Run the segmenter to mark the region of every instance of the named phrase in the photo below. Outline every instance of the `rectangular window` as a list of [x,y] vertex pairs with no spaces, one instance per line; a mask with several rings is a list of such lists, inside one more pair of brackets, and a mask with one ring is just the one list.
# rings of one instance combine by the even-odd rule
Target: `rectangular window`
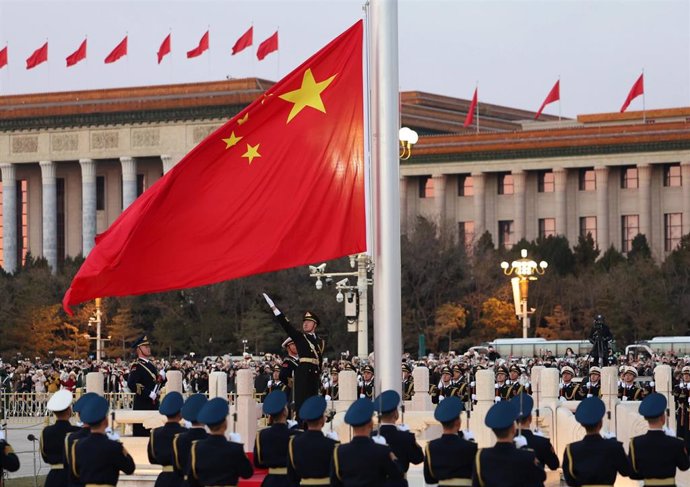
[[137,174],[137,197],[141,196],[145,190],[145,175],[143,174]]
[[96,176],[96,210],[101,211],[105,210],[105,176]]
[[538,174],[538,193],[549,193],[555,191],[555,184],[554,173],[551,171],[540,171]]
[[639,215],[623,215],[621,218],[622,238],[621,245],[621,250],[624,254],[631,250],[633,240],[639,233]]
[[459,229],[459,237],[458,242],[464,245],[466,249],[471,249],[474,242],[474,221],[467,221],[458,223]]
[[513,220],[507,220],[498,222],[499,232],[498,238],[499,242],[499,246],[508,249],[512,248],[513,242]]
[[664,165],[664,187],[679,187],[682,185],[681,168],[679,162],[674,164],[668,164]]
[[513,175],[509,173],[498,173],[498,195],[510,195],[514,193],[514,184]]
[[57,259],[59,264],[63,264],[65,257],[65,178],[56,178],[56,218],[57,222],[56,226],[57,228],[56,232],[57,248]]
[[621,189],[634,189],[639,187],[638,171],[637,167],[625,167],[621,169]]
[[549,237],[556,235],[555,226],[555,218],[543,218],[538,220],[539,232],[539,238],[543,239]]
[[579,236],[586,237],[589,233],[596,245],[597,239],[597,222],[595,216],[590,216],[586,217],[580,217],[580,231]]
[[432,177],[428,176],[420,176],[419,179],[419,198],[434,198],[434,181]]
[[596,190],[596,184],[595,171],[592,169],[580,169],[579,174],[579,191],[592,191]]
[[473,180],[471,175],[458,175],[458,196],[474,196],[473,185]]
[[669,213],[664,215],[665,248],[665,252],[671,252],[677,247],[680,242],[682,235],[682,213]]

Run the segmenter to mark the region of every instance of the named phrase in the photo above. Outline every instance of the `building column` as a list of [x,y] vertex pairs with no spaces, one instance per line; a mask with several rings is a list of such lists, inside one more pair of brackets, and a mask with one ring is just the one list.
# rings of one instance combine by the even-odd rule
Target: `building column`
[[478,240],[483,235],[486,230],[486,218],[485,195],[485,179],[486,177],[484,173],[476,172],[478,173],[472,173],[472,178],[474,195],[473,199],[474,207],[474,223],[475,239]]
[[646,238],[651,249],[653,247],[651,225],[651,166],[648,164],[641,164],[637,166],[638,176],[638,207],[640,231]]
[[3,236],[3,267],[6,272],[11,273],[15,273],[18,267],[17,236],[17,190],[15,166],[9,163],[2,163],[0,167],[2,178],[3,193],[2,210]]
[[681,173],[682,195],[682,232],[684,236],[690,233],[690,161],[681,162]]
[[567,236],[567,169],[563,168],[554,168],[552,171],[554,175],[554,197],[556,210],[555,217],[555,230],[557,235]]
[[404,176],[401,175],[399,181],[400,203],[401,227],[401,234],[407,233],[408,220],[407,199],[407,193],[408,179]]
[[136,159],[126,156],[120,158],[122,169],[122,197],[123,199],[122,203],[123,211],[134,202],[137,197],[137,168]]
[[79,161],[81,168],[82,184],[82,253],[84,257],[88,256],[95,243],[95,238],[97,229],[96,208],[96,201],[97,197],[96,190],[96,163],[91,159],[80,159]]
[[597,243],[603,254],[610,246],[609,236],[609,216],[608,193],[608,167],[595,167],[596,200],[597,202]]
[[526,175],[525,171],[519,170],[510,172],[513,176],[514,192],[513,196],[514,200],[514,214],[513,218],[514,222],[514,227],[515,243],[526,237],[526,227],[525,214],[526,200],[525,185]]
[[42,241],[43,245],[42,254],[47,261],[53,273],[57,272],[57,203],[56,180],[56,167],[54,162],[50,161],[40,161],[39,164],[41,169],[42,183]]
[[434,201],[435,217],[437,225],[437,230],[439,234],[443,231],[446,223],[446,185],[447,179],[445,175],[441,174],[432,176],[434,187]]
[[165,155],[160,156],[163,166],[163,174],[167,174],[182,158],[181,156]]

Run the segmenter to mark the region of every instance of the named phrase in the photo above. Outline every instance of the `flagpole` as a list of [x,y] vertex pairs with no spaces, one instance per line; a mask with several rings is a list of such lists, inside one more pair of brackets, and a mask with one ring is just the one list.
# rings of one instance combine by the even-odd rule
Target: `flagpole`
[[560,82],[561,78],[560,73],[558,78],[559,94],[558,98],[559,108],[559,123],[561,120],[561,105],[560,86]]
[[476,134],[479,134],[479,119],[478,100],[478,81],[477,79],[475,89],[477,96],[477,102],[475,105],[476,127]]
[[[371,42],[371,37],[369,17],[369,6],[367,2],[362,7],[364,14],[363,76],[363,87],[364,91],[363,95],[364,131],[365,135],[364,142],[364,175],[366,230],[366,254],[371,260],[373,245],[373,231],[374,225],[372,211],[372,166],[371,162],[372,144],[372,124],[370,107],[371,91],[369,81],[371,68],[369,55]],[[367,359],[369,347],[368,319],[366,320],[358,320],[357,339],[357,355],[362,359]],[[360,302],[360,310],[368,315],[368,309],[362,305],[368,301],[363,298]],[[359,292],[368,293],[368,285],[367,288]],[[364,298],[369,298],[365,293]]]
[[642,71],[643,88],[642,92],[643,112],[643,123],[646,123],[646,102],[644,84],[644,68],[643,66]]

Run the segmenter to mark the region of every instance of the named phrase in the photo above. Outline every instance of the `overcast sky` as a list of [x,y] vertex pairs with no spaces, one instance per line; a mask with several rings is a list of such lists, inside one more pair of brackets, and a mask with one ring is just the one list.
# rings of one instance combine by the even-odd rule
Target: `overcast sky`
[[[538,0],[399,0],[400,89],[417,90],[468,99],[479,82],[479,100],[535,111],[560,75],[563,116],[619,110],[630,88],[644,67],[647,109],[690,106],[690,0]],[[364,15],[361,0],[184,0],[110,0],[66,1],[0,0],[0,48],[9,45],[9,65],[0,70],[0,94],[11,94],[204,81],[255,76],[276,81]],[[278,29],[281,49],[260,62],[255,59],[256,45]],[[27,72],[25,59],[48,38],[49,62]],[[129,55],[116,63],[105,66],[103,59],[127,33],[129,37]],[[229,53],[236,39],[253,24],[255,46],[233,57]],[[88,35],[88,60],[67,70],[64,58],[77,48]],[[210,29],[210,51],[195,59],[187,60],[185,53],[196,46],[205,30]],[[172,32],[172,53],[158,66],[155,53],[167,33]],[[632,102],[630,110],[642,109],[642,99]],[[558,115],[557,102],[544,112]]]

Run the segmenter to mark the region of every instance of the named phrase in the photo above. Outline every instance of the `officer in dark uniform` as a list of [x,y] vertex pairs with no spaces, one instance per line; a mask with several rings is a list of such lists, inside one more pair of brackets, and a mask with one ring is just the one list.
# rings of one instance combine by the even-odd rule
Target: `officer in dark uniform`
[[4,479],[4,470],[11,472],[17,471],[20,467],[20,462],[12,447],[7,442],[4,437],[4,432],[0,431],[0,487],[2,487]]
[[546,466],[552,470],[556,470],[560,466],[560,462],[549,439],[531,430],[532,416],[532,412],[534,401],[532,397],[525,393],[511,399],[511,401],[518,412],[517,424],[519,434],[523,436],[527,443],[527,447],[533,451],[542,466]]
[[302,404],[307,398],[318,394],[320,389],[320,372],[325,345],[325,341],[317,336],[315,332],[317,327],[320,323],[318,317],[311,311],[305,312],[302,324],[302,331],[297,330],[277,308],[269,297],[264,293],[265,299],[273,311],[277,322],[295,343],[299,357],[299,364],[295,372],[294,396],[295,410],[299,411]]
[[276,363],[273,367],[272,379],[268,381],[267,393],[275,391],[281,391],[286,394],[287,398],[290,391],[289,390],[288,383],[282,381],[280,377],[282,366],[277,364]]
[[485,425],[492,429],[498,441],[494,447],[481,449],[476,454],[472,483],[472,487],[532,487],[541,486],[546,478],[545,472],[532,451],[521,449],[517,449],[513,441],[516,431],[515,422],[519,413],[510,401],[499,401],[490,408],[485,418]]
[[509,371],[505,365],[500,365],[496,370],[495,376],[496,380],[495,385],[495,396],[494,401],[496,402],[509,400],[511,398],[508,396],[510,389],[510,385],[508,381]]
[[182,418],[181,412],[184,402],[182,395],[179,392],[173,391],[166,394],[160,406],[159,413],[167,417],[166,423],[162,426],[151,430],[147,451],[150,464],[157,464],[162,466],[162,472],[158,475],[154,487],[178,487],[182,485],[183,477],[174,471],[173,446],[173,441],[175,436],[186,431],[180,424]]
[[253,460],[255,468],[268,468],[268,474],[262,483],[262,487],[291,487],[291,483],[287,476],[288,446],[289,440],[292,435],[299,433],[299,430],[290,429],[287,424],[287,399],[284,393],[280,391],[274,391],[267,396],[263,404],[263,413],[269,416],[270,426],[259,431],[256,435]]
[[404,401],[410,401],[414,395],[414,379],[412,375],[412,368],[409,363],[406,362],[401,365],[402,373],[402,395]]
[[676,433],[679,438],[683,438],[687,447],[690,442],[690,430],[689,426],[690,420],[690,366],[684,366],[681,370],[681,379],[673,388],[673,394],[675,399],[676,409]]
[[464,408],[462,401],[456,397],[451,397],[440,403],[434,412],[434,418],[441,423],[443,430],[442,436],[428,443],[425,451],[424,472],[424,477],[427,484],[437,484],[441,487],[460,485],[470,485],[477,448],[477,443],[468,440],[460,430],[461,426],[460,414]]
[[336,367],[332,367],[330,371],[331,379],[325,382],[322,391],[323,395],[326,396],[326,400],[334,401],[339,399],[339,371]]
[[[374,401],[375,410],[380,414],[380,423],[378,429],[372,432],[372,436],[383,436],[391,450],[396,457],[399,466],[405,475],[409,469],[410,463],[416,465],[422,463],[424,459],[423,449],[417,444],[415,436],[405,424],[395,425],[399,417],[398,407],[400,403],[400,396],[395,390],[388,390],[380,394]],[[391,487],[406,487],[408,484],[406,479],[388,481],[384,485]]]
[[562,380],[559,386],[559,399],[563,400],[572,401],[583,400],[586,396],[586,391],[578,384],[572,381],[575,374],[571,366],[565,366],[561,368],[561,374]]
[[444,365],[441,369],[441,378],[437,385],[432,385],[430,388],[431,399],[433,404],[438,404],[446,398],[458,395],[458,390],[451,380],[451,372],[450,367]]
[[630,366],[625,366],[623,373],[623,381],[619,388],[618,397],[623,401],[633,401],[642,400],[644,397],[644,390],[635,383],[635,379],[638,375],[637,368]]
[[466,380],[463,369],[460,364],[454,364],[451,369],[452,371],[452,383],[457,389],[456,395],[460,398],[462,402],[466,402],[470,400],[471,396],[471,388]]
[[227,429],[227,416],[229,412],[228,401],[223,398],[217,397],[210,400],[202,407],[198,417],[199,422],[206,424],[211,433],[204,440],[197,440],[192,443],[188,476],[194,479],[202,486],[236,486],[240,477],[246,479],[250,478],[253,474],[253,468],[244,451],[243,444],[236,432],[230,442],[224,437]]
[[[193,441],[201,440],[206,438],[207,434],[203,424],[199,420],[198,416],[200,411],[206,403],[207,399],[205,395],[199,393],[191,396],[186,400],[182,408],[181,413],[184,420],[191,424],[191,428],[185,432],[177,434],[173,440],[173,450],[174,470],[180,477],[184,478],[188,469],[190,455],[191,445]],[[190,487],[197,487],[200,485],[197,480],[193,478],[189,478],[184,481],[183,485]]]
[[396,457],[388,446],[376,442],[383,442],[383,437],[370,438],[373,427],[372,416],[374,412],[374,403],[367,398],[360,398],[349,407],[344,419],[346,423],[352,426],[353,434],[352,440],[348,444],[337,445],[333,451],[330,478],[332,487],[356,486],[382,486],[388,481],[396,481],[403,479],[403,473],[396,461]]
[[530,394],[531,392],[529,385],[526,386],[520,383],[520,378],[522,371],[517,364],[512,364],[509,368],[509,387],[506,396],[509,399],[518,396],[522,393]]
[[135,462],[120,442],[108,439],[105,433],[108,423],[107,418],[108,402],[101,396],[90,399],[84,407],[80,415],[81,419],[90,426],[91,432],[88,437],[76,440],[72,468],[75,475],[84,485],[95,484],[100,485],[117,486],[120,471],[130,475],[135,471]]
[[643,400],[639,407],[639,412],[649,424],[649,431],[645,434],[631,439],[628,454],[632,470],[631,479],[644,480],[644,485],[675,487],[676,468],[686,472],[690,467],[690,463],[687,450],[683,440],[672,436],[671,432],[665,428],[667,400],[664,395],[657,393],[652,393]]
[[358,384],[358,398],[366,398],[372,400],[374,399],[374,392],[375,388],[374,377],[374,369],[371,365],[367,364],[362,367],[361,372],[362,376],[360,381]]
[[585,387],[587,397],[602,397],[601,388],[601,368],[596,366],[592,366],[589,371],[589,380]]
[[[133,406],[132,410],[158,410],[159,406],[159,392],[164,379],[158,371],[156,367],[151,361],[152,357],[150,343],[146,335],[135,341],[132,347],[136,350],[137,358],[131,366],[127,382],[129,390],[134,393]],[[149,432],[140,422],[133,424],[133,437],[149,436]]]
[[88,424],[84,423],[81,419],[81,412],[86,405],[91,399],[99,397],[96,393],[90,392],[83,395],[74,403],[73,410],[80,418],[79,424],[82,426],[77,431],[66,434],[64,445],[64,466],[67,471],[68,487],[82,487],[83,483],[74,475],[73,463],[72,459],[74,451],[74,445],[77,440],[85,438],[90,434],[90,428]]
[[326,400],[321,396],[312,396],[304,402],[298,416],[307,423],[307,430],[299,435],[290,436],[288,447],[288,478],[292,485],[305,485],[321,487],[330,487],[329,471],[333,450],[338,443],[336,433],[324,435],[322,431],[326,419],[324,415],[327,405]]
[[40,436],[40,450],[43,461],[51,466],[45,482],[45,487],[64,487],[68,485],[68,475],[64,465],[65,459],[65,438],[69,434],[77,431],[81,428],[72,425],[69,421],[72,413],[72,393],[66,389],[62,389],[53,394],[47,404],[47,409],[53,412],[57,418],[55,424],[45,427]]
[[299,364],[299,358],[296,346],[292,338],[288,337],[282,344],[282,348],[286,350],[287,355],[283,360],[279,377],[281,382],[287,385],[286,393],[290,401],[292,400],[292,394],[294,387],[294,374]]
[[605,413],[605,405],[599,397],[591,397],[583,400],[576,409],[575,419],[586,429],[586,435],[583,440],[567,445],[563,457],[563,473],[567,483],[574,486],[595,485],[614,485],[617,473],[628,477],[632,471],[624,450],[622,444],[615,439],[605,439],[599,434],[602,427],[602,419]]

